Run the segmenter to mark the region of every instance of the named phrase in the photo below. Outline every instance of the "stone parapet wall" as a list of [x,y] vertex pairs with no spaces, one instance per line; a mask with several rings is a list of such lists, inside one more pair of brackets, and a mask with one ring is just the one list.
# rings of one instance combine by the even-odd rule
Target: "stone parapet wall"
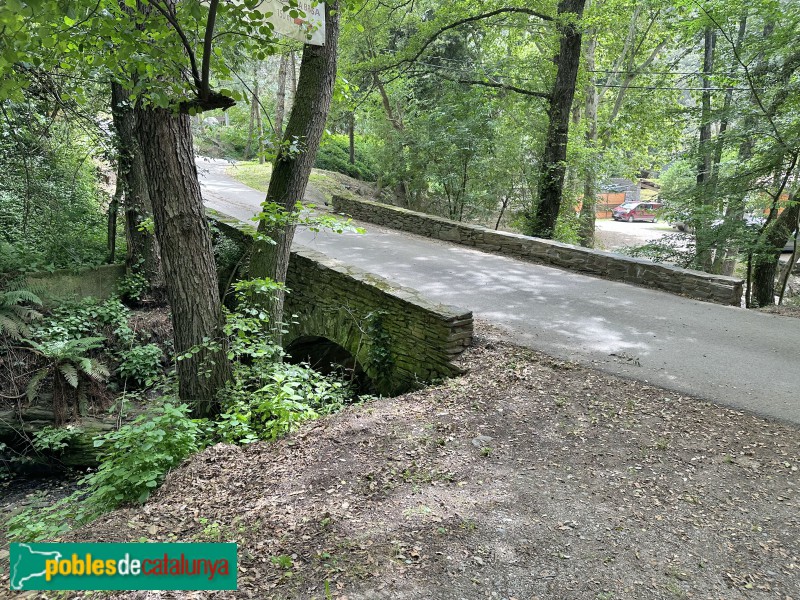
[[476,248],[480,250],[536,262],[600,277],[656,289],[701,300],[728,305],[740,306],[744,283],[742,279],[722,276],[657,263],[647,260],[506,232],[492,230],[481,226],[456,222],[443,218],[366,200],[333,196],[333,209],[354,219]]

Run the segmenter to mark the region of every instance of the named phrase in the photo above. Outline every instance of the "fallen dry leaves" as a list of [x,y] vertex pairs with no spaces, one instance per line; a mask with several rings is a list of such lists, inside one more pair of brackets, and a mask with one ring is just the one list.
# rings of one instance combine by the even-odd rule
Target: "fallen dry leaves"
[[313,423],[275,444],[211,447],[175,471],[147,506],[112,513],[69,538],[90,541],[234,541],[239,543],[239,591],[235,593],[128,593],[127,598],[240,598],[437,599],[480,598],[531,599],[800,598],[800,515],[797,498],[800,434],[797,427],[779,424],[639,383],[614,377],[490,339],[485,332],[462,358],[466,375],[425,390],[356,407]]

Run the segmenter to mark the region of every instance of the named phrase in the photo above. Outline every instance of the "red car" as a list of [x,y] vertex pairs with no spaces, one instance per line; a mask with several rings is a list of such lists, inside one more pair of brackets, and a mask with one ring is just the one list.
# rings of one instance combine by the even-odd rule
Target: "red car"
[[649,221],[654,223],[658,220],[656,212],[662,207],[662,204],[657,202],[627,202],[613,209],[612,214],[614,220],[631,222],[638,221]]

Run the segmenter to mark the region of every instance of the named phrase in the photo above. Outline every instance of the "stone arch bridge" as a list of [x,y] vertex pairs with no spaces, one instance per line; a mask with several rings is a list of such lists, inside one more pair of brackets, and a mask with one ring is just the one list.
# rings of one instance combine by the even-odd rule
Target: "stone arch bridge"
[[[472,312],[429,301],[415,290],[393,284],[383,278],[342,263],[312,249],[294,247],[289,266],[285,315],[295,315],[283,340],[288,353],[305,352],[312,347],[323,351],[319,357],[347,354],[353,359],[357,369],[364,371],[380,394],[394,395],[418,388],[421,384],[457,374],[459,370],[452,362],[471,342],[473,329]],[[212,213],[211,218],[220,273],[220,285],[226,288],[241,267],[251,239],[240,223]]]

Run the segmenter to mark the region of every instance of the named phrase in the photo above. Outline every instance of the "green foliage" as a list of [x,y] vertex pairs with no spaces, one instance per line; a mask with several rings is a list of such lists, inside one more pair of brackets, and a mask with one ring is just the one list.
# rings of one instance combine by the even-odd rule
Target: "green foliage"
[[134,340],[134,333],[128,325],[130,310],[117,298],[113,297],[105,301],[99,301],[94,298],[87,298],[78,302],[66,303],[57,307],[32,330],[32,335],[35,339],[46,342],[74,338],[106,336],[121,345],[130,345]]
[[[292,365],[279,362],[282,352],[265,333],[266,314],[262,306],[280,286],[269,280],[238,281],[234,287],[239,309],[227,315],[225,330],[230,339],[230,357],[234,366],[234,377],[219,393],[222,414],[215,420],[192,420],[187,405],[175,406],[167,403],[140,416],[132,423],[95,439],[95,446],[101,450],[100,467],[81,481],[81,489],[70,497],[44,509],[26,510],[9,521],[9,535],[13,540],[32,541],[54,538],[71,527],[89,522],[101,514],[122,505],[141,503],[159,486],[167,472],[189,456],[210,444],[221,442],[246,444],[261,440],[272,440],[293,430],[302,422],[340,409],[351,400],[351,390],[345,382],[319,374],[305,365]],[[38,348],[49,350],[63,364],[73,361],[80,367],[86,366],[85,353],[100,349],[102,339],[79,337],[99,327],[114,327],[127,313],[116,299],[102,304],[92,302],[70,307],[59,313],[60,327],[51,317],[43,332],[52,336],[59,335],[58,340],[37,343]],[[120,375],[136,379],[145,386],[155,376],[162,353],[154,344],[121,351]],[[57,452],[68,444],[74,430],[48,428],[36,436],[37,448]]]
[[35,372],[26,389],[28,400],[33,401],[38,393],[44,379],[50,375],[55,377],[53,400],[56,418],[63,418],[67,400],[62,390],[64,383],[75,391],[79,400],[84,378],[101,381],[110,375],[108,369],[103,362],[88,355],[90,351],[102,348],[105,337],[87,337],[44,341],[24,340],[34,352],[46,360],[47,364]]
[[[296,203],[292,210],[288,211],[276,202],[266,201],[261,206],[261,212],[253,218],[265,227],[266,231],[273,231],[282,229],[290,224],[301,225],[312,231],[328,230],[337,233],[351,232],[356,233],[364,233],[364,229],[354,225],[351,219],[344,219],[334,215],[314,212],[315,205],[309,204]],[[252,235],[256,241],[262,241],[272,245],[276,242],[267,235],[257,232]]]
[[27,290],[14,290],[10,291],[0,291],[0,335],[6,335],[17,340],[29,334],[28,322],[41,317],[40,313],[26,304],[41,306],[42,302],[38,296]]
[[163,357],[163,350],[157,345],[151,344],[140,346],[134,346],[120,353],[120,362],[117,372],[122,379],[132,379],[139,387],[150,387],[160,379],[162,375],[161,361]]
[[138,301],[142,298],[149,288],[149,284],[146,276],[142,273],[138,271],[129,271],[120,281],[117,286],[117,292],[121,298],[130,301]]
[[47,381],[53,381],[53,406],[57,421],[65,419],[70,405],[76,415],[88,397],[87,390],[89,381],[102,382],[111,374],[102,353],[111,359],[110,347],[131,348],[136,336],[128,325],[129,311],[116,297],[102,302],[89,298],[76,303],[68,303],[58,307],[30,328],[30,337],[24,340],[25,346],[37,357],[38,366],[28,382],[26,390],[27,396],[32,402]]
[[160,483],[167,472],[178,465],[186,458],[200,449],[200,424],[189,418],[189,409],[187,405],[176,406],[165,404],[153,414],[139,416],[134,422],[108,434],[95,441],[94,446],[102,449],[101,464],[96,473],[89,476],[84,480],[90,491],[90,501],[107,510],[123,504],[144,502]]
[[59,452],[68,447],[82,432],[79,428],[61,427],[55,427],[49,426],[36,431],[33,436],[32,445],[35,451]]
[[213,433],[215,438],[228,443],[250,443],[260,440],[273,440],[295,429],[301,422],[340,410],[350,399],[352,394],[344,382],[322,375],[305,365],[296,365],[273,363],[251,367],[240,364],[235,370],[234,377],[220,394],[222,401],[221,415]]
[[[375,168],[369,157],[363,156],[361,152],[356,153],[355,165],[350,163],[348,138],[344,135],[331,134],[324,137],[316,157],[315,168],[338,172],[363,181],[374,181],[377,177]],[[363,143],[363,139],[358,141]]]
[[[30,542],[53,538],[73,527],[89,522],[102,514],[119,506],[144,502],[163,480],[164,476],[186,458],[201,448],[202,429],[200,423],[189,418],[189,408],[185,405],[176,406],[165,404],[131,423],[97,438],[93,444],[101,450],[100,465],[97,471],[81,479],[79,491],[48,507],[26,509],[8,521],[9,539]],[[57,448],[67,439],[54,431],[42,436],[42,443]]]
[[386,315],[385,311],[375,311],[367,315],[367,326],[366,331],[369,344],[368,354],[369,364],[377,375],[377,379],[382,382],[390,380],[395,364],[391,351],[391,336],[386,330],[383,325],[383,320]]
[[98,173],[91,157],[102,154],[103,148],[81,136],[75,128],[41,114],[52,109],[33,101],[25,104],[11,104],[5,108],[6,120],[0,122],[0,199],[0,245],[4,246],[0,263],[0,272],[7,273],[96,265],[104,261],[106,256],[106,225],[103,204],[108,198],[98,189]]

